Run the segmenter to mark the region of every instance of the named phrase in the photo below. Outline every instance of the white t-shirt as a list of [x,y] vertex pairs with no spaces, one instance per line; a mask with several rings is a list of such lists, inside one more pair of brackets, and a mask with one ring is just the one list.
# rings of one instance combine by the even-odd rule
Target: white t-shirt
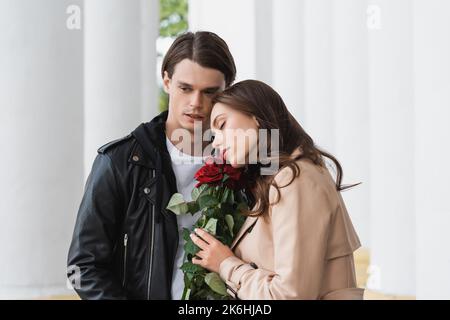
[[[186,201],[192,201],[191,192],[197,182],[194,177],[195,173],[203,166],[205,158],[201,157],[196,157],[183,153],[173,145],[171,141],[166,136],[166,145],[171,158],[172,166],[176,179],[177,189],[179,193],[181,193]],[[190,213],[182,215],[177,215],[177,219],[179,238],[178,248],[176,254],[175,262],[173,272],[171,292],[173,300],[180,300],[182,296],[184,288],[184,278],[183,273],[180,268],[184,261],[184,240],[182,236],[183,228],[192,228],[193,225],[200,216],[200,212],[198,212],[192,216]]]

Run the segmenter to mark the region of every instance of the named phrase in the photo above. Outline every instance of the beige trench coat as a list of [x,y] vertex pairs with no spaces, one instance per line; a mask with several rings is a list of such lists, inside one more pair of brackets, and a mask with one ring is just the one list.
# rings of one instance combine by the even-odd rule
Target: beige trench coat
[[[259,217],[248,217],[236,237],[231,247],[235,254],[222,262],[220,266],[220,276],[226,282],[229,294],[240,299],[362,299],[364,290],[356,287],[356,282],[353,252],[361,245],[351,221],[340,193],[336,191],[335,184],[328,170],[315,165],[307,159],[296,160],[300,168],[300,175],[288,186],[280,189],[281,198],[279,203],[271,206],[268,211]],[[291,168],[284,168],[277,173],[275,179],[280,187],[285,186],[293,176]],[[271,204],[276,198],[276,190],[272,186],[269,193]]]

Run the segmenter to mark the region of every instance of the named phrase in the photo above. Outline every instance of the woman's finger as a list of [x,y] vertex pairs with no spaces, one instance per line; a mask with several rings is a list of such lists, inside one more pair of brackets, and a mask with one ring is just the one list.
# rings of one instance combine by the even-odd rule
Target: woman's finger
[[208,244],[202,239],[195,234],[193,233],[191,233],[190,236],[195,245],[196,245],[201,249],[203,250],[207,248]]
[[203,266],[203,260],[198,258],[194,256],[192,259],[192,263],[198,265]]
[[208,243],[211,244],[212,242],[217,241],[213,236],[203,229],[199,228],[197,228],[194,230],[196,234],[197,234]]
[[203,250],[201,250],[197,252],[196,255],[197,257],[202,258],[202,259],[206,257],[205,251]]

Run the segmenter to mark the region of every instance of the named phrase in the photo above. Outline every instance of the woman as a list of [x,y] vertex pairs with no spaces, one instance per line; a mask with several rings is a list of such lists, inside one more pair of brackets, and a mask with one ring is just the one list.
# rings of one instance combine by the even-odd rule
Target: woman
[[[331,155],[317,148],[311,139],[289,112],[281,98],[271,87],[259,81],[248,80],[233,85],[214,98],[211,116],[211,129],[215,135],[213,147],[221,150],[228,163],[235,167],[249,166],[249,153],[256,147],[257,139],[251,139],[244,149],[238,148],[232,135],[235,130],[242,129],[256,132],[260,129],[279,129],[279,146],[277,156],[279,170],[273,175],[257,175],[249,193],[255,204],[230,248],[224,245],[202,229],[197,229],[191,236],[194,242],[201,250],[192,261],[211,271],[219,273],[233,297],[241,299],[363,299],[363,289],[356,287],[353,252],[361,246],[339,191],[348,188],[341,185],[342,169],[338,161]],[[335,182],[325,167],[324,157],[330,159],[336,167],[337,177]],[[270,153],[270,142],[267,146],[267,152],[274,160],[276,152]]]

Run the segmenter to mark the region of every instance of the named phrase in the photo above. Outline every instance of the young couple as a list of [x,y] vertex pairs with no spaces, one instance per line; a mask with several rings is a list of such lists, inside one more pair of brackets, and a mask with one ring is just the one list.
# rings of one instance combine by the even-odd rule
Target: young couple
[[[186,130],[194,137],[194,126],[201,124],[203,129],[211,129],[215,136],[211,146],[223,152],[227,162],[236,167],[249,167],[249,154],[259,141],[252,141],[243,149],[237,147],[235,139],[230,136],[236,130],[254,131],[278,129],[277,171],[270,175],[257,174],[252,189],[247,191],[253,200],[252,212],[246,219],[231,248],[222,244],[204,230],[197,230],[190,236],[201,250],[193,262],[219,274],[225,282],[232,297],[240,299],[363,299],[363,289],[357,288],[353,254],[360,244],[340,194],[345,187],[341,184],[342,170],[338,161],[331,155],[318,149],[311,138],[289,112],[280,96],[269,86],[259,81],[249,80],[233,84],[236,72],[234,61],[225,42],[212,32],[184,33],[176,39],[164,58],[161,71],[165,90],[169,96],[169,109],[149,122],[142,124],[126,137],[109,143],[100,148],[85,186],[85,191],[78,214],[68,257],[68,275],[80,297],[84,299],[180,299],[184,288],[183,273],[179,268],[184,259],[182,231],[184,227],[191,228],[199,215],[183,215],[177,216],[166,209],[170,197],[178,191],[188,200],[195,183],[194,174],[202,166],[203,154],[196,148],[187,148],[192,153],[181,153],[176,133],[179,129]],[[325,159],[332,161],[336,168],[336,180],[331,176],[325,165]],[[206,147],[210,142],[204,141],[201,146]]]

